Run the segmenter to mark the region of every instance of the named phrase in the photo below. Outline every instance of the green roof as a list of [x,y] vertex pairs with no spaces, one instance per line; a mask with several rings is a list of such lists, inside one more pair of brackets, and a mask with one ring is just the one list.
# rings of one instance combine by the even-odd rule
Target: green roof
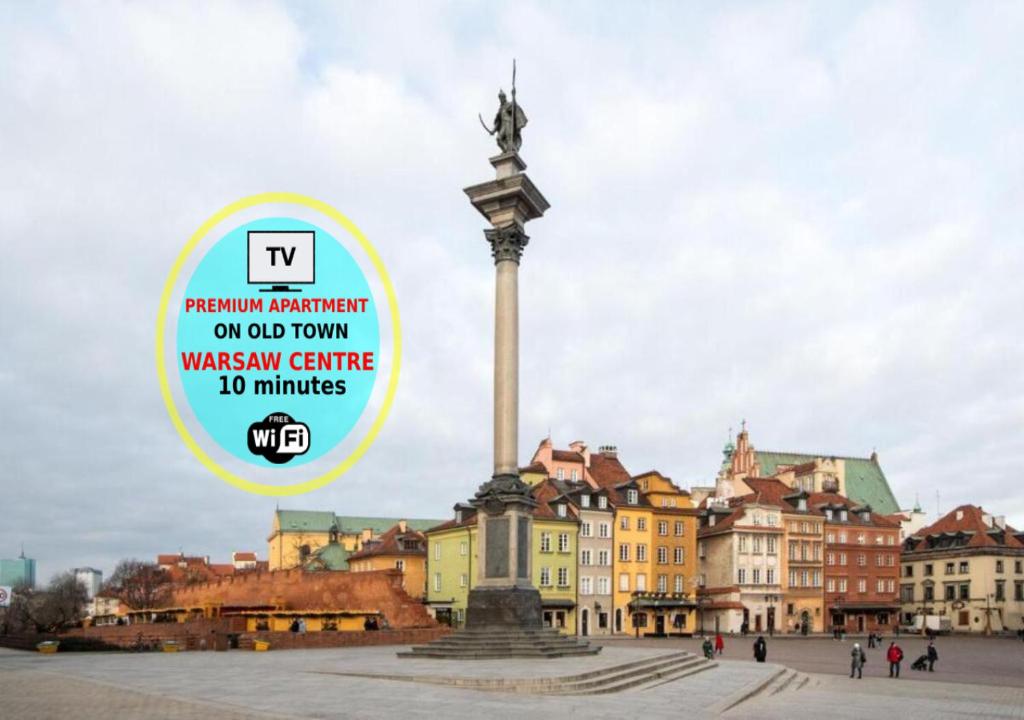
[[306,564],[306,569],[313,571],[326,570],[333,571],[348,570],[348,559],[351,554],[339,543],[330,543],[318,549],[312,554]]
[[877,462],[869,458],[856,458],[839,456],[773,452],[769,451],[755,451],[757,460],[760,465],[762,477],[769,477],[775,474],[780,465],[797,465],[812,461],[818,458],[833,458],[843,460],[845,467],[845,487],[847,497],[858,503],[870,505],[874,511],[884,514],[892,514],[899,511],[899,507],[882,469]]
[[[341,533],[356,534],[369,527],[375,534],[381,534],[399,522],[401,518],[339,516],[329,511],[283,510],[276,510],[281,532],[329,532],[332,525],[336,525]],[[424,531],[444,521],[433,519],[407,519],[407,527],[412,530]]]

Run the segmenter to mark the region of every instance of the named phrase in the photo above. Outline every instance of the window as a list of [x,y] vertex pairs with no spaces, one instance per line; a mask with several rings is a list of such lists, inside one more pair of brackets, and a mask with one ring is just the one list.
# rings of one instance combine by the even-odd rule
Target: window
[[857,538],[857,542],[862,545],[867,543],[866,542],[866,535],[863,533],[858,533]]
[[914,585],[909,584],[907,585],[901,585],[900,598],[902,603],[914,603]]
[[777,518],[775,514],[768,513],[767,518],[767,524],[770,528],[776,526],[777,522]]
[[598,558],[598,565],[603,566],[607,566],[611,565],[609,557],[610,554],[608,550],[599,550],[597,558]]
[[965,601],[970,599],[970,583],[960,583],[959,588],[959,599]]
[[589,508],[591,505],[590,499],[590,495],[584,494],[580,496],[580,506],[583,508]]
[[738,537],[738,551],[742,553],[747,552],[747,536],[741,533]]
[[684,548],[680,547],[675,547],[673,551],[673,562],[676,564],[684,564]]
[[646,574],[642,573],[638,573],[636,580],[636,590],[639,592],[646,592]]
[[592,553],[591,549],[583,549],[580,553],[580,564],[586,566],[591,565]]
[[816,569],[812,571],[813,586],[817,588],[821,586],[821,571]]
[[466,587],[468,584],[468,575],[464,573],[460,575],[460,587]]
[[637,531],[645,531],[647,523],[646,522],[646,518],[642,517],[637,517]]
[[808,522],[804,521],[803,520],[800,524],[800,532],[804,534],[808,534],[809,532],[809,526]]
[[551,581],[550,568],[545,566],[540,568],[540,585],[546,587],[551,585]]
[[401,559],[397,559],[395,565],[396,569],[400,571],[404,571],[405,567],[405,561]]
[[905,565],[903,569],[904,569],[904,577],[910,578],[914,576],[914,571],[913,573],[914,567],[911,565]]
[[645,562],[647,559],[647,548],[646,544],[640,544],[638,543],[636,547],[636,556],[638,562]]
[[843,552],[842,551],[839,555],[839,561],[840,566],[846,566],[847,564],[847,553]]
[[461,625],[464,621],[465,615],[465,608],[456,608],[456,623]]
[[826,535],[826,543],[830,544],[834,544],[835,542],[835,534],[832,532],[828,532]]
[[838,581],[838,591],[841,593],[847,593],[847,578],[840,578]]
[[996,564],[996,573],[1000,573],[1000,574],[1004,572],[1004,564],[1002,560],[997,560],[995,566]]
[[634,489],[628,489],[627,492],[627,502],[632,505],[636,505],[638,502],[638,491]]
[[887,592],[891,593],[895,593],[895,580],[891,578],[887,580]]
[[746,583],[746,568],[738,568],[737,573],[737,583],[741,585]]
[[702,560],[706,558],[706,548],[705,543],[702,541],[698,543],[698,558]]
[[557,479],[560,480],[564,480],[564,469],[562,468],[558,468],[556,472]]
[[658,536],[668,536],[668,521],[658,521]]
[[878,579],[876,583],[876,592],[880,594],[885,592],[885,579]]
[[794,569],[790,569],[788,578],[790,587],[796,587],[797,583],[797,571]]
[[628,592],[630,589],[629,575],[626,573],[621,573],[619,577],[619,592]]
[[826,519],[830,521],[833,520],[833,510],[830,508],[826,508],[825,513]]
[[568,568],[564,567],[559,567],[557,572],[558,586],[561,587],[565,587],[569,585],[568,576]]
[[895,557],[893,553],[888,553],[886,557],[886,565],[889,567],[893,567],[895,563]]
[[934,601],[934,585],[924,585],[924,601],[929,602]]
[[434,573],[434,590],[438,592],[441,590],[442,579],[441,573]]
[[604,496],[598,496],[598,509],[607,509],[607,498]]
[[680,594],[684,592],[683,583],[683,576],[678,574],[674,576],[674,585],[673,592]]
[[800,585],[802,587],[808,587],[809,583],[809,575],[808,570],[804,569],[799,571]]
[[859,578],[857,585],[857,593],[867,593],[867,583],[865,578]]
[[945,564],[945,575],[950,575],[954,574],[954,563],[949,562]]
[[797,558],[797,553],[798,543],[792,540],[788,542],[788,555],[789,559],[794,560]]
[[583,522],[581,525],[581,530],[580,535],[583,537],[592,537],[592,527],[590,522]]
[[761,518],[760,513],[754,512],[752,515],[752,524],[756,526],[761,525]]
[[1020,581],[1015,581],[1014,586],[1014,599],[1019,602],[1024,600],[1024,582]]
[[588,595],[592,594],[592,577],[580,577],[580,595]]
[[571,472],[571,480],[573,481],[577,481],[579,476],[578,475],[578,471],[574,468]]
[[610,538],[610,527],[609,523],[603,522],[598,525],[598,537],[603,538]]
[[629,517],[624,515],[620,519],[620,530],[629,530],[630,528]]
[[761,551],[761,537],[758,535],[754,535],[752,539],[752,552],[758,555]]
[[767,549],[767,553],[771,555],[777,554],[776,553],[777,538],[773,536],[769,536],[766,540]]
[[766,571],[766,583],[770,585],[775,584],[775,572],[773,568],[767,568]]
[[831,552],[826,554],[826,564],[830,566],[835,566],[835,554]]
[[563,503],[559,503],[557,506],[557,515],[563,518],[567,516],[567,506]]
[[684,533],[684,523],[681,521],[676,521],[674,525],[674,534],[677,536],[682,536]]
[[551,532],[542,532],[540,538],[540,552],[545,553],[551,552]]
[[875,555],[876,561],[876,567],[882,567],[884,562],[884,558],[883,554],[879,553]]
[[967,561],[961,561],[959,564],[959,574],[968,574],[969,570],[969,565]]
[[755,567],[752,571],[752,580],[753,584],[760,584],[760,569]]
[[659,546],[657,549],[657,562],[660,564],[668,564],[668,548],[665,546]]
[[434,560],[441,560],[441,544],[438,542],[434,542]]
[[460,556],[466,556],[468,551],[468,545],[466,541],[460,542],[459,552]]
[[1024,570],[1024,563],[1020,560],[1015,560],[1015,568],[1014,573],[1021,574]]
[[597,593],[601,595],[610,595],[610,578],[606,577],[599,577],[597,580]]
[[923,576],[933,576],[933,565],[929,563],[923,566]]
[[846,544],[847,542],[847,534],[845,531],[841,531],[838,536],[838,540],[839,544]]
[[866,555],[863,553],[859,553],[857,556],[857,564],[860,568],[866,566]]
[[951,584],[946,584],[944,587],[944,599],[948,601],[956,601],[956,589],[955,585]]
[[563,553],[569,552],[569,535],[566,533],[560,533],[558,537],[558,552]]
[[627,543],[620,543],[619,548],[619,558],[620,562],[626,562],[630,561],[630,545]]
[[835,593],[835,579],[829,578],[826,583],[826,588],[827,592],[831,593]]
[[664,574],[659,574],[657,578],[657,592],[662,593],[668,593],[668,576]]

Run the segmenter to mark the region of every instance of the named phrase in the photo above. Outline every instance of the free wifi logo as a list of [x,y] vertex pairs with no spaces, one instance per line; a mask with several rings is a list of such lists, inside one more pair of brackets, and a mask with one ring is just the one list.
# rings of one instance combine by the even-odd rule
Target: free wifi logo
[[311,438],[309,427],[305,423],[299,422],[286,413],[276,412],[266,416],[263,420],[252,423],[249,427],[247,435],[248,450],[274,464],[285,464],[297,456],[305,454],[309,450]]

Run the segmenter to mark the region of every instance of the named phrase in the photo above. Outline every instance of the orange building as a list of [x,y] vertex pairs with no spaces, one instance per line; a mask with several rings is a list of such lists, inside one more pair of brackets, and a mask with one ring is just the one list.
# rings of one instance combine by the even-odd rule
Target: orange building
[[365,540],[360,551],[348,556],[348,567],[350,572],[363,572],[379,570],[397,569],[403,572],[403,588],[413,598],[422,599],[426,592],[426,539],[423,533],[409,528],[405,521],[400,521],[377,538]]

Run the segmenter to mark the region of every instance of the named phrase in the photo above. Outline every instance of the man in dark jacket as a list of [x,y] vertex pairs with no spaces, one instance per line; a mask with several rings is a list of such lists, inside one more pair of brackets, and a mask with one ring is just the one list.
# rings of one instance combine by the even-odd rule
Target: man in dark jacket
[[934,663],[937,661],[938,657],[937,651],[934,645],[934,641],[930,641],[927,648],[928,668],[928,672],[934,672]]
[[753,645],[754,656],[757,662],[765,662],[766,656],[766,642],[763,636],[759,636]]

